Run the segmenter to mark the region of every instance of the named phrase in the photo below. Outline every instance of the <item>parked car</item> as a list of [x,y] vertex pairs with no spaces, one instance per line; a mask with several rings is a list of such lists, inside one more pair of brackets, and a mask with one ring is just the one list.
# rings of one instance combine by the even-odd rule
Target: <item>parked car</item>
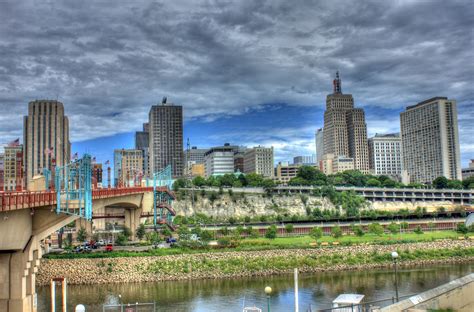
[[113,245],[111,244],[107,244],[105,247],[105,251],[108,252],[109,252],[113,251]]
[[100,239],[97,243],[97,245],[102,246],[106,245],[105,244],[105,241],[101,239],[101,241]]
[[177,241],[177,239],[172,237],[168,237],[166,240],[166,243],[170,244],[178,242]]

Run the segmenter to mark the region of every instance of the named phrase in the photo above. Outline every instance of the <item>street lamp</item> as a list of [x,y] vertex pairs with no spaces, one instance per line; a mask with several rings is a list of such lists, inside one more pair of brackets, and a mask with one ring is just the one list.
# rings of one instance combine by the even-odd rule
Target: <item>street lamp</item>
[[397,303],[399,301],[398,286],[397,268],[397,260],[399,256],[397,252],[395,251],[391,253],[391,255],[394,265],[395,283],[396,299]]
[[267,312],[270,312],[270,297],[272,290],[272,288],[270,286],[266,286],[264,290],[267,296]]

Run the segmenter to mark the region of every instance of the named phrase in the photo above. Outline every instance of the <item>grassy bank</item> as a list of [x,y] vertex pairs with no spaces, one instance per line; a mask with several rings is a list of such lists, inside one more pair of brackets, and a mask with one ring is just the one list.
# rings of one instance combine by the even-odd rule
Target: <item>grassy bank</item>
[[[239,256],[228,258],[217,259],[201,258],[197,259],[191,258],[174,260],[163,262],[158,260],[143,269],[147,272],[158,274],[165,274],[200,273],[217,275],[252,274],[271,270],[275,272],[289,270],[296,267],[303,271],[310,271],[316,268],[321,270],[338,268],[342,269],[357,266],[364,266],[390,264],[392,260],[390,252],[383,252],[371,251],[373,252],[343,253],[339,253],[318,255],[316,254],[296,256],[292,257],[284,256],[263,257],[255,258],[250,261],[246,256]],[[413,251],[409,250],[398,250],[400,257],[400,263],[408,262],[433,260],[440,261],[444,259],[457,258],[467,258],[474,257],[474,248],[458,248],[449,250],[438,249],[418,250]]]
[[[394,234],[385,234],[379,235],[367,234],[363,236],[344,236],[337,238],[329,236],[324,236],[317,240],[317,241],[309,236],[287,237],[278,237],[274,239],[262,238],[248,238],[235,241],[236,246],[227,248],[208,248],[204,247],[196,249],[186,248],[152,249],[140,252],[128,251],[115,251],[107,253],[103,252],[81,253],[47,254],[43,258],[57,259],[96,258],[135,257],[177,255],[187,254],[240,251],[251,251],[281,249],[296,249],[319,248],[311,245],[318,241],[318,246],[325,241],[331,245],[336,242],[343,246],[365,244],[371,244],[384,245],[405,243],[426,242],[442,239],[456,239],[460,235],[454,231],[434,231],[421,234],[410,233]],[[321,248],[332,248],[330,246]]]

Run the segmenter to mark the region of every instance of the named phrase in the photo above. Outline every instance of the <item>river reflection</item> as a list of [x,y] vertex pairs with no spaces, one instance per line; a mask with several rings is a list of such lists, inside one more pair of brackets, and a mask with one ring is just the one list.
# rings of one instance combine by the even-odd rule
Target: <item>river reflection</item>
[[[176,281],[153,283],[138,283],[95,285],[68,285],[68,310],[73,312],[75,306],[80,303],[85,304],[87,312],[102,311],[102,304],[119,303],[119,293],[123,303],[148,302],[157,302],[157,311],[197,312],[206,311],[242,311],[242,305],[266,307],[266,299],[264,292],[265,286],[270,285],[273,289],[271,300],[272,312],[290,311],[294,309],[293,302],[294,296],[292,275],[230,279],[218,280]],[[379,270],[332,272],[305,274],[300,274],[299,284],[300,294],[300,311],[305,311],[311,305],[313,309],[329,307],[333,299],[342,293],[356,293],[365,294],[368,301],[394,297],[393,271],[386,269]],[[420,266],[409,268],[404,268],[399,271],[399,285],[400,295],[407,295],[421,292],[470,273],[474,271],[474,263],[467,264],[457,264],[426,266]],[[49,287],[38,287],[38,312],[50,311],[49,292]],[[56,307],[60,306],[59,297]]]

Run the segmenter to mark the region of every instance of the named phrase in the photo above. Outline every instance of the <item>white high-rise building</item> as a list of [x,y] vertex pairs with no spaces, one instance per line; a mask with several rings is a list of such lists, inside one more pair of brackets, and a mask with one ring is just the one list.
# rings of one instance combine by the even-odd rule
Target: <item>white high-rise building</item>
[[205,173],[206,177],[217,175],[222,175],[230,173],[234,173],[234,155],[239,148],[236,146],[232,146],[227,143],[224,146],[214,147],[210,149],[206,152],[204,156],[205,160],[204,162],[205,166]]
[[395,133],[393,134],[377,134],[373,137],[369,139],[369,159],[371,172],[376,175],[386,175],[395,177],[401,177],[403,168],[402,161],[402,155],[401,138],[399,133]]
[[400,114],[401,133],[403,156],[403,165],[409,175],[411,182],[431,183],[437,177],[443,176],[449,179],[462,179],[461,171],[460,152],[456,101],[445,97],[436,97],[421,102],[415,105],[407,107],[405,111]]

